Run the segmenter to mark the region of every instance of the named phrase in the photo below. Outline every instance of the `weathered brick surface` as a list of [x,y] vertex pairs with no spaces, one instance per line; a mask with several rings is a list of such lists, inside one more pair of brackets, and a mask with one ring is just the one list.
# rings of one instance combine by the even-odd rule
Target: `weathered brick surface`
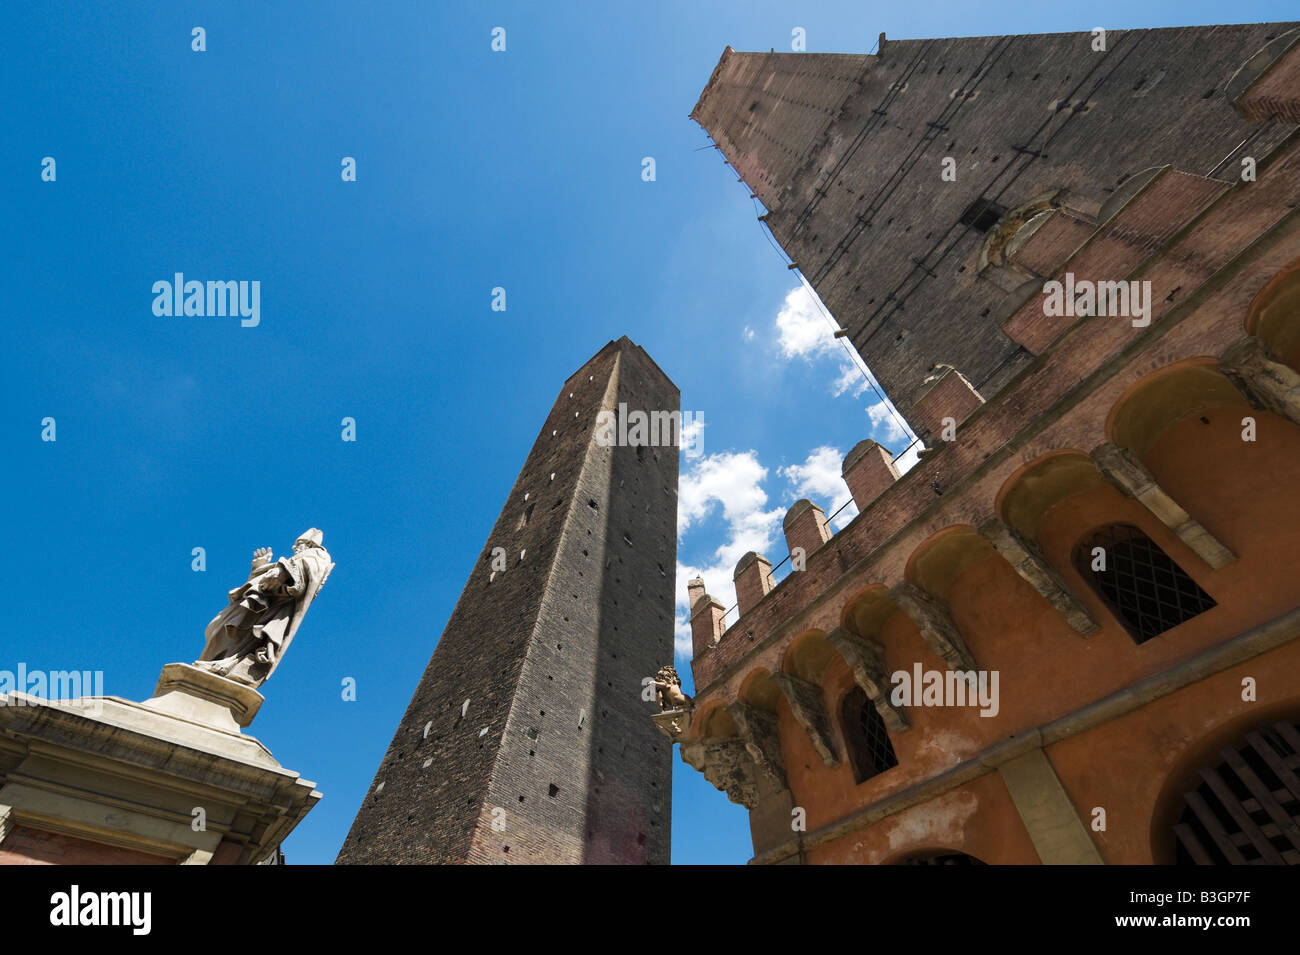
[[[1093,238],[1068,259],[1066,266],[1049,274],[1060,282],[1066,270],[1073,275],[1074,282],[1123,281],[1143,262],[1170,242],[1176,232],[1230,187],[1227,183],[1167,170],[1155,178],[1096,232]],[[1070,327],[1071,322],[1045,313],[1043,296],[1035,295],[1004,324],[1003,331],[1033,354],[1041,353]],[[1185,259],[1176,287],[1188,291],[1204,280],[1213,261]],[[1153,298],[1158,290],[1152,285]]]
[[[692,114],[770,211],[766,223],[830,309],[900,411],[910,419],[924,380],[938,363],[960,369],[987,400],[994,398],[1032,358],[996,326],[1006,311],[1008,290],[982,278],[976,262],[986,235],[959,220],[982,196],[1012,210],[1060,189],[1100,205],[1130,176],[1165,163],[1196,176],[1235,175],[1247,140],[1250,155],[1264,156],[1292,131],[1285,123],[1264,129],[1239,114],[1222,94],[1225,83],[1269,40],[1296,26],[1290,23],[1107,32],[1107,52],[1094,52],[1090,33],[887,42],[880,56],[725,52]],[[1288,66],[1266,75],[1256,96],[1277,98],[1270,84],[1286,84]],[[949,156],[957,162],[956,182],[941,181],[941,161]]]
[[984,403],[967,379],[954,369],[945,369],[918,399],[915,407],[917,424],[922,434],[934,436],[936,440],[941,438],[945,429],[945,419],[950,419],[954,427],[959,426]]
[[1289,124],[1300,124],[1300,42],[1294,41],[1290,47],[1245,93],[1238,104],[1248,115],[1259,121]]
[[864,509],[897,480],[899,475],[888,450],[874,441],[867,439],[858,443],[845,457],[842,468],[842,476],[851,493],[858,510]]
[[98,843],[68,835],[15,825],[0,845],[0,865],[171,865],[177,863],[175,859],[115,846]]
[[[642,680],[672,659],[678,455],[677,447],[600,447],[595,440],[597,413],[625,402],[629,411],[679,410],[679,391],[639,347],[624,338],[605,347],[566,382],[521,472],[377,772],[337,860],[341,863],[668,863],[670,839],[671,747],[649,720],[656,706],[641,699]],[[508,570],[491,575],[492,549],[500,545],[508,554]]]
[[[696,654],[692,664],[699,704],[734,699],[745,676],[760,667],[776,671],[790,642],[807,629],[833,630],[850,599],[874,582],[898,583],[916,547],[933,535],[958,523],[977,527],[993,516],[998,490],[1020,468],[1053,449],[1072,448],[1086,452],[1106,440],[1105,421],[1124,393],[1153,370],[1187,358],[1218,355],[1245,333],[1243,323],[1253,298],[1268,281],[1300,255],[1300,243],[1293,227],[1264,244],[1268,247],[1224,276],[1190,313],[1181,305],[1197,291],[1195,281],[1170,300],[1167,295],[1186,276],[1187,262],[1196,262],[1199,274],[1213,276],[1259,243],[1268,230],[1284,226],[1300,201],[1300,141],[1295,141],[1264,164],[1258,183],[1236,186],[1169,246],[1134,264],[1153,283],[1152,328],[1139,330],[1123,319],[1097,317],[1078,322],[1002,395],[986,405],[959,430],[958,439],[916,466],[808,559],[807,571],[790,574],[714,646]],[[1183,309],[1172,327],[1161,328],[1161,318],[1177,307]],[[1062,619],[1058,624],[1064,638],[1072,633]],[[764,645],[764,637],[779,633],[781,639]]]

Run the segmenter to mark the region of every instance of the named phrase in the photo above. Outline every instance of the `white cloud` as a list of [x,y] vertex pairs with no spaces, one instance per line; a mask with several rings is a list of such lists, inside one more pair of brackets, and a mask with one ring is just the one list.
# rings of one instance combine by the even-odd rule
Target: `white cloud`
[[820,505],[828,516],[835,515],[831,525],[837,530],[843,527],[857,515],[857,508],[851,501],[851,495],[841,476],[842,455],[835,447],[823,446],[812,451],[804,463],[781,468],[779,473],[790,481],[795,497],[805,497]]
[[746,326],[743,331],[742,336],[745,342],[752,341],[755,337],[756,333],[751,327]]
[[[857,397],[870,388],[871,383],[858,366],[858,362],[848,362],[842,365],[840,375],[833,385],[833,394],[837,397],[847,393],[852,397]],[[855,352],[853,358],[858,358]]]
[[900,424],[895,413],[883,399],[867,407],[866,410],[874,432],[877,429],[883,432],[883,438],[876,438],[880,443],[888,445],[907,437],[907,432]]
[[788,293],[776,318],[778,344],[784,357],[789,358],[801,357],[808,358],[818,354],[837,352],[840,347],[834,338],[832,325],[823,312],[814,292],[807,285],[801,285]]
[[704,430],[706,426],[701,412],[683,412],[680,440],[681,453],[687,460],[695,460],[703,457],[703,448]]
[[768,496],[761,486],[769,471],[759,463],[755,451],[729,452],[702,457],[682,475],[679,486],[678,529],[679,538],[720,506],[727,528],[725,541],[713,550],[707,565],[678,563],[676,578],[677,614],[675,625],[675,653],[680,658],[689,660],[692,653],[687,601],[687,583],[692,577],[702,576],[710,593],[730,609],[735,603],[733,576],[735,564],[746,552],[773,553],[784,509],[767,509]]
[[789,480],[796,495],[800,497],[816,498],[820,501],[833,500],[840,504],[849,494],[841,476],[842,455],[835,447],[823,446],[812,451],[803,464],[790,465],[779,469],[779,473]]

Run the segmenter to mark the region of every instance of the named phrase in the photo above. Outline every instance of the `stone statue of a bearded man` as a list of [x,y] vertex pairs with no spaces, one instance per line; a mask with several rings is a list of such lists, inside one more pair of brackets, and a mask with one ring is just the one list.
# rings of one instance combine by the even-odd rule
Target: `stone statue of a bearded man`
[[334,566],[329,554],[322,545],[323,533],[313,527],[300,536],[293,546],[293,556],[273,561],[270,547],[255,551],[249,578],[244,584],[229,592],[229,604],[205,629],[206,646],[195,667],[256,688],[267,680],[282,658],[297,631],[303,617]]

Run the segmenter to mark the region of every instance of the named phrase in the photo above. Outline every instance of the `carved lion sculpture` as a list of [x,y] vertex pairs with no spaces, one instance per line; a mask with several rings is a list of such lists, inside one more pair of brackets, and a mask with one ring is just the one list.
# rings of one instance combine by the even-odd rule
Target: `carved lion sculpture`
[[667,665],[658,671],[654,684],[656,688],[656,696],[661,712],[693,707],[693,700],[681,690],[681,681],[673,665]]

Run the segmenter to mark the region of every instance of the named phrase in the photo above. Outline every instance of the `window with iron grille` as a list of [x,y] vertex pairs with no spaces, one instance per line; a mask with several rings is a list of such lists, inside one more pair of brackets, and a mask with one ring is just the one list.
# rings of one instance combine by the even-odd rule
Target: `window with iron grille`
[[1300,865],[1300,732],[1294,722],[1283,721],[1258,726],[1235,744],[1219,751],[1221,762],[1201,768],[1197,787],[1183,794],[1184,809],[1173,830],[1176,840],[1175,863],[1186,865],[1261,864]]
[[1075,555],[1075,567],[1084,579],[1089,582],[1125,627],[1136,643],[1141,644],[1216,606],[1216,602],[1172,559],[1139,529],[1131,524],[1112,524],[1098,530],[1080,544]]
[[960,218],[961,224],[972,227],[981,233],[986,233],[1001,220],[1008,209],[992,200],[981,197],[969,205]]
[[923,853],[907,857],[899,861],[899,865],[928,866],[971,865],[983,866],[987,864],[973,856],[963,853]]
[[841,705],[841,723],[855,782],[860,783],[897,765],[898,761],[884,723],[874,704],[859,686],[848,694]]

